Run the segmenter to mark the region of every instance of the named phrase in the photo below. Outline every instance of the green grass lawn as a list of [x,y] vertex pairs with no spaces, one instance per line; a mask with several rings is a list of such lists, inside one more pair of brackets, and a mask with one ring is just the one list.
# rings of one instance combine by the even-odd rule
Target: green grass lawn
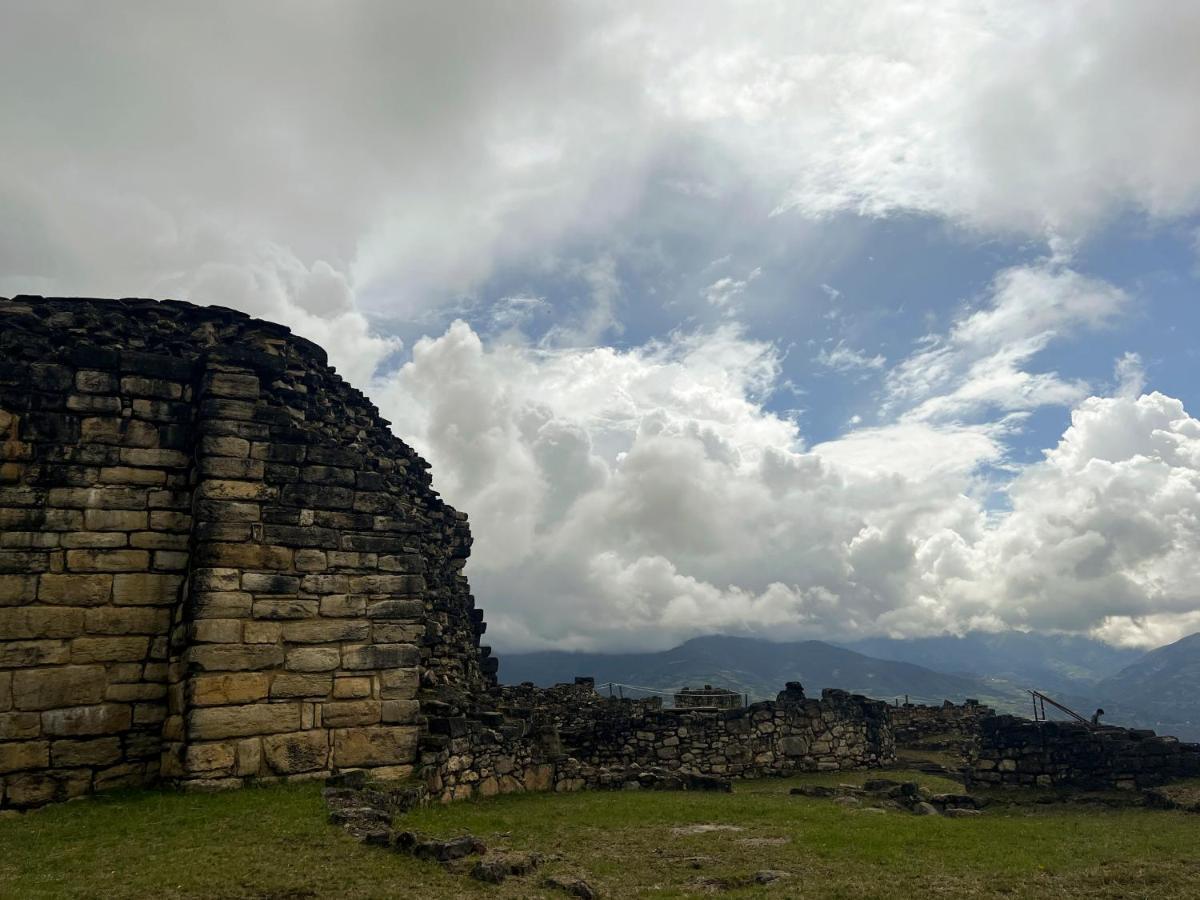
[[[861,783],[867,773],[737,783],[733,794],[635,792],[516,795],[417,811],[405,818],[403,826],[444,837],[470,830],[495,849],[536,850],[551,856],[542,873],[583,876],[607,897],[681,897],[720,892],[722,896],[823,897],[1200,897],[1200,817],[1178,812],[1045,806],[998,806],[973,819],[918,817],[899,811],[872,814],[839,806],[831,801],[788,795],[795,784]],[[356,843],[327,822],[318,784],[306,784],[209,795],[142,792],[103,796],[0,821],[0,893],[1,897],[260,898],[291,900],[316,897],[443,898],[486,896],[501,898],[560,897],[539,886],[540,875],[489,886],[438,866]],[[761,869],[787,870],[793,877],[768,885],[720,889]],[[914,775],[931,792],[960,789],[953,782]],[[673,831],[697,823],[740,828],[689,834]]]

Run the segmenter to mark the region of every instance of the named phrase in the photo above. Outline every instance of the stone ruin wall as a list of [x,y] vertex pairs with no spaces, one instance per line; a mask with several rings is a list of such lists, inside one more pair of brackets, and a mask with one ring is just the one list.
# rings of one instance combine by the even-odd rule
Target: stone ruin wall
[[588,678],[575,685],[541,689],[525,686],[500,688],[495,709],[430,719],[430,733],[423,738],[421,758],[430,795],[442,801],[526,790],[567,790],[640,787],[712,788],[715,781],[746,777],[783,776],[805,771],[825,771],[882,766],[895,760],[886,703],[827,689],[819,700],[807,698],[798,684],[791,684],[776,699],[733,710],[664,710],[658,702],[603,698],[595,693]]
[[281,327],[228,310],[172,302],[21,298],[0,301],[0,807],[28,807],[105,788],[165,781],[198,786],[231,786],[253,779],[316,777],[338,769],[369,766],[392,776],[410,772],[417,755],[420,682],[478,692],[494,681],[495,660],[477,646],[484,626],[461,573],[471,541],[465,520],[433,493],[427,464],[392,434],[373,406],[327,366],[324,351]]
[[969,750],[977,745],[982,723],[995,715],[995,709],[969,699],[962,704],[955,704],[948,700],[939,706],[907,704],[890,706],[888,712],[897,746],[912,748]]
[[1163,784],[1175,778],[1200,777],[1200,744],[1179,742],[1175,737],[1157,736],[1154,731],[1106,726],[1093,727],[1079,722],[1044,721],[1039,722],[1013,716],[996,716],[981,723],[979,748],[968,772],[969,782],[985,785],[1098,789],[1139,789]]

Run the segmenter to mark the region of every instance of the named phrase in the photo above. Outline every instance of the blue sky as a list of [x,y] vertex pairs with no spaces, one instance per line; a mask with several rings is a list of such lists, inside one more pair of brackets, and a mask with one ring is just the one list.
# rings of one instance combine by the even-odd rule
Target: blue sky
[[112,6],[0,4],[0,154],[0,293],[170,297],[237,307],[313,338],[434,466],[435,486],[470,516],[477,542],[467,571],[498,648],[650,649],[709,632],[844,638],[1019,628],[1088,634],[1124,644],[1157,645],[1200,628],[1200,424],[1196,419],[1197,281],[1200,276],[1200,8],[1175,2],[740,3],[504,4],[213,4],[185,9],[131,1]]

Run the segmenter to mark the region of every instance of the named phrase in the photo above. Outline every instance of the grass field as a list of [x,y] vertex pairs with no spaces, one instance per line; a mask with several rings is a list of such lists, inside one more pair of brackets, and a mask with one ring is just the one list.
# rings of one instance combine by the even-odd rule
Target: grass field
[[[515,795],[418,811],[405,818],[403,826],[444,837],[470,830],[496,849],[535,850],[551,855],[541,873],[583,876],[606,897],[684,897],[717,893],[730,897],[1200,897],[1200,817],[1179,812],[1084,808],[1060,805],[996,806],[974,819],[919,818],[904,812],[868,813],[823,800],[788,795],[795,784],[862,783],[863,773],[837,775],[738,783],[733,794],[635,792]],[[214,795],[137,792],[98,797],[0,821],[0,896],[7,898],[257,898],[279,900],[325,897],[381,898],[554,897],[535,875],[494,886],[382,849],[361,846],[327,823],[318,784],[253,789]],[[784,870],[792,876],[769,885],[735,886],[760,869]],[[954,783],[915,775],[929,791],[955,790]],[[690,834],[677,831],[701,823],[733,828]]]

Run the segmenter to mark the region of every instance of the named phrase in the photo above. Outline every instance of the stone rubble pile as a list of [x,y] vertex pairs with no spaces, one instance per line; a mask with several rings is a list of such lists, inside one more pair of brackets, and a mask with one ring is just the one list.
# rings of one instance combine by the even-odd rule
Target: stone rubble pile
[[918,815],[942,815],[952,818],[960,818],[978,815],[987,804],[988,800],[974,795],[949,793],[924,794],[916,782],[901,782],[881,778],[866,780],[861,787],[853,785],[839,785],[835,787],[807,785],[794,788],[789,792],[794,795],[816,798],[828,798],[841,805],[854,808],[869,802],[877,807],[904,809]]

